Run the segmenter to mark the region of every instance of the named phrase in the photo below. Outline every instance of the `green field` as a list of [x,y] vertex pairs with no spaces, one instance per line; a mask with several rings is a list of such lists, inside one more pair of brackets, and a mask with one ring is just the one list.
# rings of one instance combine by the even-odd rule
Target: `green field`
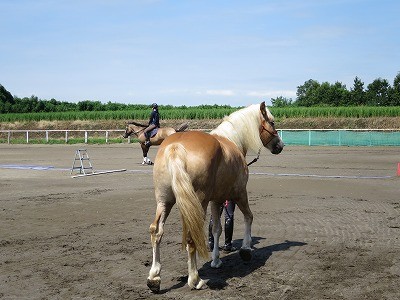
[[[270,108],[271,112],[277,119],[284,118],[290,118],[313,117],[317,118],[326,117],[358,118],[377,117],[396,117],[400,116],[400,106],[390,107],[377,107],[359,106],[357,107],[298,107]],[[52,121],[58,120],[62,121],[85,120],[144,120],[148,118],[149,114],[148,110],[140,109],[142,110],[106,111],[82,111],[60,112],[38,113],[27,113],[17,114],[9,113],[0,115],[0,122],[33,121],[39,121],[43,120]],[[186,119],[221,119],[225,116],[241,108],[235,107],[217,107],[213,106],[207,107],[163,108],[161,105],[160,110],[161,118],[165,120]]]

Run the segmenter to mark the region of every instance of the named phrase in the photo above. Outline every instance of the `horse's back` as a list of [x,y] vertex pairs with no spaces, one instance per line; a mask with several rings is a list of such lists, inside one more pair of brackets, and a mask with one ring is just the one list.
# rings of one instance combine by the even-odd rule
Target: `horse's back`
[[161,144],[160,150],[167,147],[169,145],[174,143],[178,143],[184,146],[187,152],[196,152],[196,153],[200,152],[204,155],[210,155],[214,152],[219,148],[219,143],[217,139],[213,136],[207,133],[200,131],[188,131],[186,132],[178,132],[171,135],[167,137],[162,145]]
[[170,148],[179,147],[184,150],[186,159],[186,169],[196,189],[205,195],[205,197],[212,197],[221,198],[221,202],[225,197],[229,197],[232,190],[243,188],[247,180],[247,168],[243,156],[235,145],[227,139],[218,137],[199,131],[189,131],[176,133],[166,138],[161,145],[156,157],[154,169],[154,177],[157,190],[157,184],[169,185],[168,165],[171,154]]
[[161,145],[157,153],[155,161],[155,172],[157,172],[158,168],[164,168],[164,164],[166,163],[166,155],[170,155],[165,150],[176,144],[181,145],[185,150],[187,157],[189,172],[205,172],[209,166],[213,159],[220,157],[222,153],[221,146],[216,138],[206,133],[198,131],[190,131],[188,132],[178,132],[167,137]]

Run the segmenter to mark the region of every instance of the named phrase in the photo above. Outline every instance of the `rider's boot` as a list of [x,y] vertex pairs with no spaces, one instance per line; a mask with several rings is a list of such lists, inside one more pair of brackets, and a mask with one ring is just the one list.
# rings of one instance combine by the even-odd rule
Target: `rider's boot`
[[212,252],[214,247],[214,238],[212,233],[212,229],[213,223],[211,218],[209,225],[209,234],[208,243],[209,251]]
[[225,239],[225,243],[223,247],[223,251],[228,252],[235,251],[236,249],[236,248],[232,246],[233,229],[234,225],[234,219],[232,218],[226,218],[225,220],[224,229]]
[[147,147],[150,147],[151,143],[150,142],[150,133],[146,132],[144,133],[145,139],[145,143],[143,144]]

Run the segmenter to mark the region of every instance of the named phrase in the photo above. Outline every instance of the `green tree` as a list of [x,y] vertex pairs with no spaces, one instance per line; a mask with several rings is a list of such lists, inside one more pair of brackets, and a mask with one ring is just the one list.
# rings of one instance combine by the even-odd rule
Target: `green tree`
[[366,104],[366,94],[364,90],[364,82],[363,82],[357,77],[355,77],[353,85],[350,92],[350,98],[349,105],[354,105],[352,106],[358,105],[362,105]]
[[400,106],[400,72],[399,72],[394,79],[393,85],[391,89],[391,105],[396,106]]
[[5,113],[12,112],[13,106],[15,103],[14,97],[11,94],[8,90],[6,90],[0,83],[0,113]]
[[390,85],[386,79],[379,78],[377,79],[376,79],[370,84],[367,87],[366,96],[367,94],[367,105],[380,106],[390,105],[390,100],[389,95]]
[[94,101],[86,100],[84,101],[78,102],[78,110],[81,111],[100,111],[104,110],[102,103],[99,101]]
[[347,106],[350,100],[350,92],[347,90],[346,85],[342,84],[342,83],[337,81],[335,84],[331,85],[329,98],[329,104],[335,106]]
[[319,101],[318,98],[317,91],[320,86],[319,82],[315,80],[311,79],[307,80],[303,85],[297,87],[297,93],[296,91],[297,98],[295,104],[299,106],[310,106],[317,105]]
[[289,99],[285,97],[281,96],[280,96],[276,98],[271,98],[271,102],[273,107],[284,107],[291,106],[292,104],[292,100],[291,98]]

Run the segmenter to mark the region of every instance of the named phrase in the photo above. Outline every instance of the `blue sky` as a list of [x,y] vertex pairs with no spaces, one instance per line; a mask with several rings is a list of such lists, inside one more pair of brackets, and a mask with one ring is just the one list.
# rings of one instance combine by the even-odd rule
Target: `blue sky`
[[11,94],[21,97],[37,96],[41,99],[75,102],[86,100],[126,103],[153,103],[179,105],[222,104],[242,106],[281,96],[295,99],[297,87],[311,78],[321,82],[342,82],[350,89],[357,75],[366,85],[380,77],[392,83],[400,68],[400,1],[380,1],[358,0],[227,1],[97,0],[30,0],[0,0],[0,82]]

